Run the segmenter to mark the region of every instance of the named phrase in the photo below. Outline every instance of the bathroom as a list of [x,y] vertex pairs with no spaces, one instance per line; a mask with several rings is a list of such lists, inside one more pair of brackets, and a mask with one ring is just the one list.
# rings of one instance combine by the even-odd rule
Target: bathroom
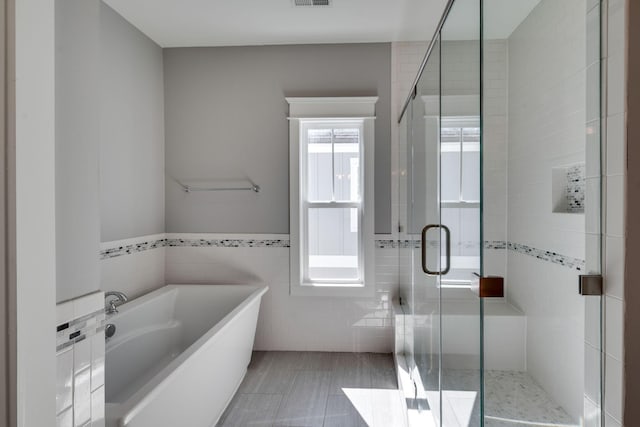
[[[16,153],[17,158],[38,152],[38,172],[23,173],[19,195],[50,189],[49,205],[23,197],[17,207],[30,211],[17,225],[38,224],[31,232],[45,262],[23,275],[53,288],[18,287],[18,303],[32,291],[41,301],[18,313],[18,336],[34,312],[58,331],[55,344],[50,336],[18,347],[18,354],[30,354],[37,370],[18,363],[17,382],[24,385],[21,408],[50,408],[17,412],[18,425],[174,425],[172,414],[184,425],[373,425],[380,426],[625,425],[623,353],[626,132],[624,93],[626,4],[623,0],[413,1],[375,5],[362,14],[363,3],[334,0],[327,6],[297,6],[286,0],[273,11],[264,5],[209,4],[111,0],[57,0],[38,12],[19,5],[15,40],[30,56],[16,56],[17,68],[33,86],[40,110],[22,103],[27,137],[56,142],[50,149]],[[116,356],[136,327],[155,331],[160,314],[169,331],[158,342],[138,340],[138,351]],[[236,302],[213,315],[224,294]],[[328,159],[333,170],[325,183],[319,169]],[[50,40],[37,48],[25,35],[37,27],[33,40]],[[235,323],[245,328],[243,334],[223,334]],[[51,212],[55,222],[41,221],[36,212]],[[28,120],[41,120],[46,124],[33,131]],[[44,354],[56,348],[56,362]],[[37,10],[43,0],[28,0]],[[147,363],[140,374],[132,366]]]

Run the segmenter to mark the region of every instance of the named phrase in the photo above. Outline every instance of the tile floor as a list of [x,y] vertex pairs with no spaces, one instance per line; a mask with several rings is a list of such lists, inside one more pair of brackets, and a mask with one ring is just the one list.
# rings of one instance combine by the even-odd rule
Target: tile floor
[[[392,354],[305,352],[254,352],[247,374],[237,393],[218,423],[218,427],[242,426],[297,427],[406,427],[406,415],[397,384]],[[577,426],[563,410],[551,400],[526,372],[486,371],[485,376],[485,426],[490,427]],[[445,369],[442,374],[443,394],[449,414],[445,414],[445,422],[452,426],[479,425],[477,399],[473,398],[470,404],[461,394],[478,389],[479,371]]]
[[237,393],[217,424],[221,427],[240,426],[303,427],[357,427],[361,426],[378,427],[405,427],[405,415],[396,379],[392,354],[303,352],[254,352],[247,374]]

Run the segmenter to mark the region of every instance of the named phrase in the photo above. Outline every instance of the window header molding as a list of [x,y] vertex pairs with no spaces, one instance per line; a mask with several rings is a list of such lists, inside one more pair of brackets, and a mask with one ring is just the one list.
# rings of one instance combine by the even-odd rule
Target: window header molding
[[375,118],[375,105],[379,98],[375,96],[369,97],[289,97],[285,98],[289,105],[289,119],[313,119],[328,118],[332,119],[349,118],[358,118],[362,119],[371,118]]

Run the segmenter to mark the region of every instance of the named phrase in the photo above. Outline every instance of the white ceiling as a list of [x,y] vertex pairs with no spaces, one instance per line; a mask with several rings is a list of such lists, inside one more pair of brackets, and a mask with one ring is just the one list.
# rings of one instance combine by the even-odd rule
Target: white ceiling
[[377,42],[405,40],[425,40],[432,35],[447,0],[334,0],[331,7],[294,7],[292,0],[103,0],[130,22],[162,47],[286,44]]
[[[342,43],[429,40],[432,36],[447,0],[334,0],[331,7],[294,7],[292,0],[103,0],[130,22],[162,47],[263,45],[282,44]],[[490,38],[507,38],[540,0],[485,0],[485,23],[486,35]],[[477,30],[469,31],[477,26],[477,10],[462,8],[478,2],[456,2],[447,26],[446,39],[465,39],[477,35]]]

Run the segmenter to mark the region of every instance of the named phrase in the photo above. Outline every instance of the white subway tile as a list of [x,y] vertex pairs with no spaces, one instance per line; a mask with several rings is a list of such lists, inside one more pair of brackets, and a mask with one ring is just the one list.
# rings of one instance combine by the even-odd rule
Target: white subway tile
[[623,51],[619,52],[611,51],[611,48],[607,60],[607,103],[608,115],[617,115],[625,112],[626,105],[625,96],[625,57]]
[[73,300],[74,314],[74,318],[78,318],[96,312],[104,307],[104,293],[100,291],[81,297]]
[[590,400],[589,398],[585,397],[584,402],[584,416],[585,420],[584,423],[584,427],[601,427],[601,411],[599,405]]
[[85,339],[79,342],[78,342],[73,345],[74,361],[74,371],[76,374],[81,371],[89,368],[91,363],[91,339]]
[[73,427],[73,408],[70,408],[57,415],[56,426],[59,427]]
[[600,402],[601,386],[601,352],[596,348],[585,343],[585,391],[584,389],[585,396],[594,402]]
[[607,135],[606,146],[607,154],[606,159],[607,163],[606,174],[611,175],[621,174],[625,172],[625,118],[625,114],[621,113],[607,118]]
[[608,54],[609,56],[618,55],[623,55],[625,47],[625,30],[626,26],[625,17],[625,0],[609,0],[608,5],[607,45]]
[[585,310],[585,342],[596,348],[601,348],[601,334],[602,314],[601,297],[597,296],[584,296]]
[[585,234],[586,254],[585,252],[586,272],[588,274],[592,274],[590,273],[598,274],[602,272],[601,258],[602,260],[601,251],[602,253],[601,244],[601,234]]
[[605,412],[616,420],[622,420],[622,410],[623,404],[622,400],[623,380],[623,369],[621,361],[607,355],[605,361]]
[[613,418],[610,414],[606,413],[605,416],[605,420],[604,427],[622,427],[622,426],[621,422]]
[[611,296],[621,299],[625,298],[624,297],[624,238],[618,237],[607,237],[606,241],[605,266],[604,275],[605,294]]
[[92,391],[104,385],[105,353],[105,339],[104,332],[99,332],[91,338],[91,389]]
[[104,427],[105,423],[105,394],[104,387],[101,387],[91,393],[91,427]]
[[74,319],[74,309],[72,301],[68,301],[63,303],[57,304],[56,309],[56,324],[59,325],[70,321]]
[[85,370],[75,374],[74,383],[73,401],[74,415],[74,426],[79,427],[91,420],[91,401],[90,378],[90,369]]
[[622,237],[624,232],[624,177],[621,175],[616,175],[614,176],[608,176],[607,178],[606,193],[607,206],[606,221],[606,236]]
[[56,412],[59,412],[72,405],[73,389],[73,350],[71,347],[56,355],[56,361],[57,367],[56,378]]
[[601,143],[600,124],[599,120],[587,123],[586,128],[586,177],[600,177],[601,173]]
[[605,304],[605,352],[609,355],[619,360],[623,360],[623,314],[624,306],[622,301],[616,298],[607,296]]
[[600,59],[600,12],[599,8],[591,8],[587,14],[587,49],[586,54],[587,60],[586,64],[592,64]]

